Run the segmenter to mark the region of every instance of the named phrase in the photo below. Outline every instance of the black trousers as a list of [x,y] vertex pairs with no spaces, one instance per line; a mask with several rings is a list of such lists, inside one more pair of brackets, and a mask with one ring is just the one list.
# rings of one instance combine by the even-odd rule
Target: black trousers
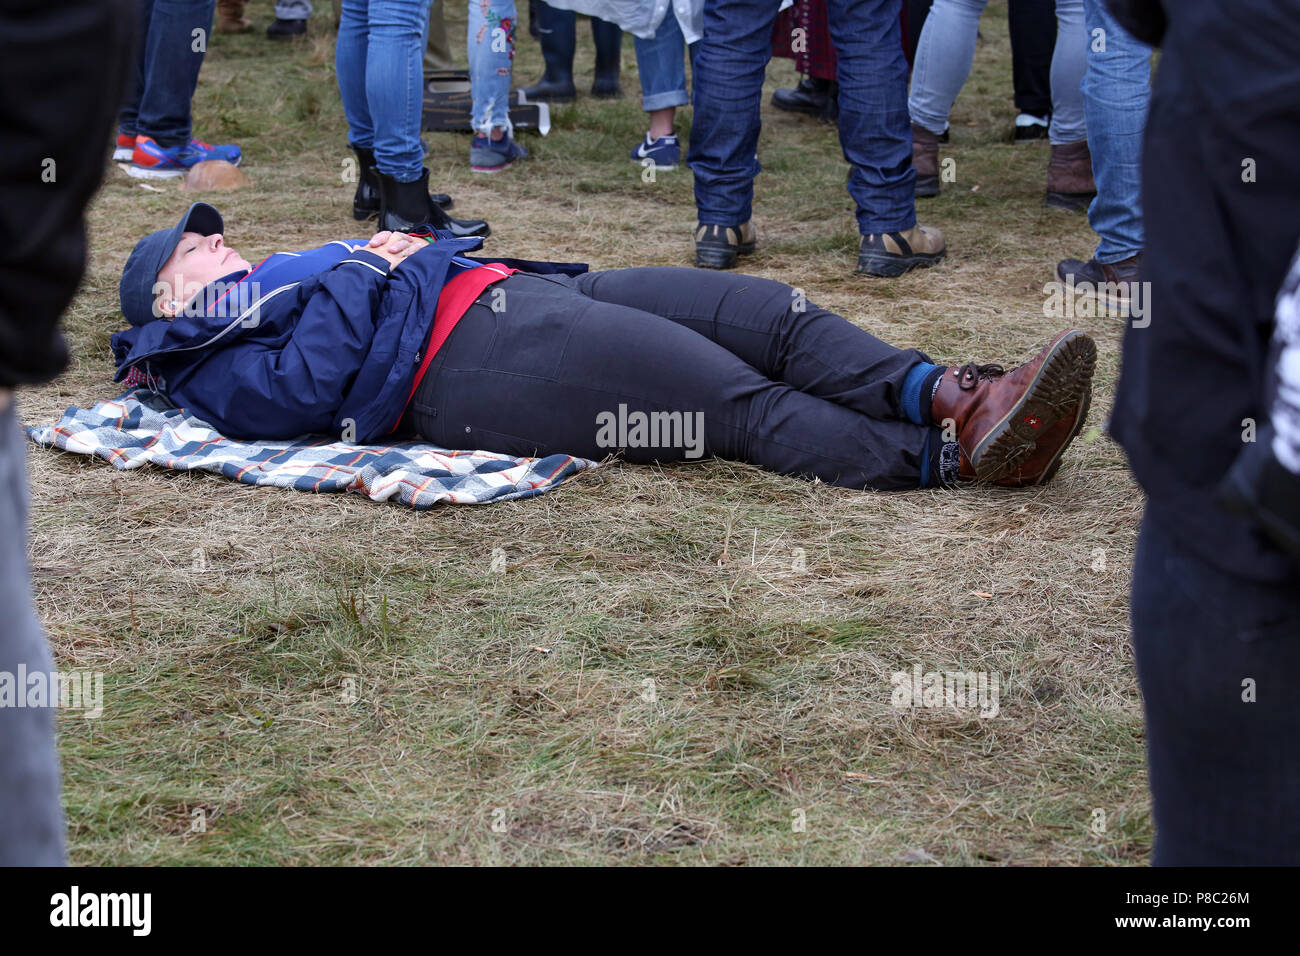
[[1300,236],[1300,0],[1180,0],[1162,4],[1170,22],[1155,80],[1143,151],[1143,202],[1147,241],[1141,273],[1149,303],[1146,321],[1129,323],[1111,427],[1149,498],[1134,566],[1132,605],[1133,640],[1145,709],[1158,864],[1300,864],[1300,574],[1294,563],[1245,519],[1228,513],[1217,500],[1218,483],[1268,414],[1265,383],[1275,297]]
[[[66,0],[57,4],[32,0],[9,0],[0,7],[0,252],[0,389],[49,379],[61,371],[68,357],[56,323],[76,290],[85,265],[84,207],[99,183],[107,162],[111,124],[120,104],[138,14],[132,0]],[[56,865],[64,862],[64,832],[53,708],[46,706],[0,707],[0,866]],[[0,411],[0,609],[0,673],[50,672],[52,660],[32,602],[27,555],[27,472],[24,440],[13,407]]]
[[598,459],[618,450],[631,462],[688,460],[708,455],[751,463],[773,471],[860,489],[905,489],[927,484],[942,446],[938,429],[906,420],[900,402],[904,378],[926,357],[918,351],[897,349],[804,299],[797,289],[765,278],[685,268],[636,268],[589,273],[574,277],[516,274],[484,291],[441,348],[413,399],[406,424],[429,441],[455,449],[484,449],[521,456],[563,453]]
[[1234,578],[1186,550],[1149,513],[1143,524],[1134,568],[1132,614],[1136,663],[1143,697],[1156,839],[1153,861],[1156,865],[1300,865],[1300,701],[1296,693],[1300,675],[1300,595],[1294,585],[1265,584]]

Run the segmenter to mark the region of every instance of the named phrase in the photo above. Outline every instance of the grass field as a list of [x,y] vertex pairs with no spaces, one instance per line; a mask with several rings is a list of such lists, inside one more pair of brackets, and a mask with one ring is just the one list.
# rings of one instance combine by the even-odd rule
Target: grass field
[[[949,260],[891,282],[853,276],[858,240],[834,128],[765,108],[755,211],[761,247],[743,269],[801,287],[811,299],[899,346],[923,348],[939,361],[1021,361],[1065,324],[1090,330],[1101,350],[1092,418],[1055,482],[1040,489],[861,493],[788,479],[724,461],[659,468],[611,463],[535,500],[419,513],[350,496],[317,496],[155,471],[120,473],[101,461],[32,448],[32,564],[37,598],[60,668],[105,672],[105,716],[59,718],[71,858],[76,864],[685,863],[1135,864],[1146,861],[1151,839],[1140,708],[1127,637],[1127,582],[1141,499],[1104,427],[1116,378],[1120,319],[1047,317],[1043,287],[1060,257],[1089,254],[1095,242],[1084,218],[1042,208],[1047,145],[1014,145],[1005,2],[986,13],[974,72],[952,115],[957,181],[920,207],[922,220],[947,232]],[[626,154],[644,130],[630,36],[625,38],[624,100],[557,108],[549,137],[525,137],[533,159],[497,177],[470,173],[467,135],[427,134],[433,185],[456,196],[456,213],[492,222],[486,254],[587,261],[594,268],[691,264],[692,188],[685,168],[646,182]],[[250,2],[257,33],[213,37],[195,104],[197,136],[243,146],[251,189],[217,196],[231,243],[249,258],[370,233],[353,222],[327,4],[303,41],[275,45],[263,36],[271,4]],[[195,196],[168,183],[151,192],[113,167],[90,213],[91,267],[65,322],[75,361],[61,380],[23,395],[22,420],[33,425],[115,393],[108,339],[117,328],[119,271],[136,238],[175,221]],[[983,670],[1000,678],[1000,715],[891,705],[892,673]],[[542,58],[521,14],[515,83],[535,80]],[[798,79],[789,61],[773,61],[765,95]],[[590,84],[592,49],[580,28],[578,85]],[[465,35],[462,7],[448,17],[451,36]]]

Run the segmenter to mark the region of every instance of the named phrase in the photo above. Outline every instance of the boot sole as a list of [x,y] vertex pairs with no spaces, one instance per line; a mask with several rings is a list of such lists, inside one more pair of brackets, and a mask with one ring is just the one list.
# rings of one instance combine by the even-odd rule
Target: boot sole
[[756,249],[756,242],[743,244],[734,249],[722,249],[710,247],[696,247],[695,254],[696,267],[701,268],[724,270],[734,268],[740,256],[753,254]]
[[877,277],[890,278],[901,276],[912,269],[933,266],[946,257],[946,249],[936,254],[914,254],[910,256],[899,256],[876,252],[860,254],[856,273]]
[[[1039,437],[1059,422],[1070,407],[1088,402],[1097,353],[1095,342],[1084,332],[1075,330],[1056,343],[1022,397],[984,437],[969,455],[977,480],[994,481],[1011,473],[1031,454]],[[1045,475],[1059,464],[1059,458],[1045,471]]]
[[916,198],[931,198],[940,195],[941,190],[939,176],[935,174],[932,176],[922,176],[918,175],[915,182],[914,194]]
[[1090,406],[1090,389],[1085,394],[1076,422],[1069,435],[1060,447],[1040,478],[1031,484],[1045,484],[1053,479],[1058,470],[1065,451],[1078,435],[1086,421]]

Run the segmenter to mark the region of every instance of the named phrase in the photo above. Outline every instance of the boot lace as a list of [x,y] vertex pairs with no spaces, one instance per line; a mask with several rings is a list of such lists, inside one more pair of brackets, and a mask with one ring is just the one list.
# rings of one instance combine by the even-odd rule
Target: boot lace
[[970,390],[975,388],[980,380],[985,380],[1000,377],[1006,373],[1005,368],[998,364],[978,364],[971,362],[959,367],[958,372],[958,385],[963,390]]

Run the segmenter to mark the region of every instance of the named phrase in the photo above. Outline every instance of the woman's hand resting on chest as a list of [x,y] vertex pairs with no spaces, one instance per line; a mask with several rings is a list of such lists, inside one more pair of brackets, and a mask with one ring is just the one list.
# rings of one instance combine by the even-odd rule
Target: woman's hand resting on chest
[[428,244],[424,239],[416,238],[400,232],[381,231],[375,234],[365,246],[358,246],[389,261],[391,268],[395,268],[420,249]]

